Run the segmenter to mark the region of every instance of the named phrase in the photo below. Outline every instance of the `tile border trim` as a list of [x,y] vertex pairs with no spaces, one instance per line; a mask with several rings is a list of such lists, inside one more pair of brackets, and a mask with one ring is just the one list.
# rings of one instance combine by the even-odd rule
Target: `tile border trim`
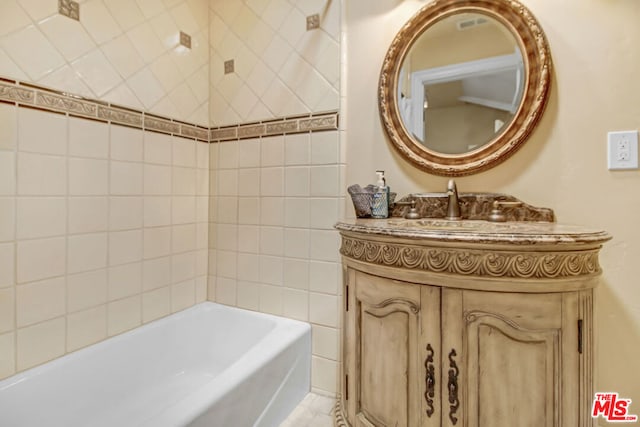
[[338,111],[327,111],[329,112],[313,113],[302,116],[293,116],[266,120],[259,122],[214,128],[210,129],[210,142],[214,143],[226,141],[291,134],[312,132],[334,130],[339,130],[339,115]]
[[215,143],[225,141],[300,133],[334,130],[339,130],[339,111],[331,111],[292,116],[220,127],[207,127],[149,113],[102,101],[87,98],[0,76],[0,102],[11,103],[15,105],[89,118],[106,123],[119,124],[140,129],[206,142]]

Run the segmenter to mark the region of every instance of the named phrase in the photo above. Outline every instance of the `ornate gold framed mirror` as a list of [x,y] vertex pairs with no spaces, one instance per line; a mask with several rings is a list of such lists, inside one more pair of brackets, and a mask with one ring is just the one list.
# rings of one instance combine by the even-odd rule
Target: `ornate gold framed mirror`
[[385,131],[401,155],[420,168],[436,175],[453,176],[473,174],[495,166],[509,157],[525,142],[539,121],[548,100],[551,76],[551,58],[548,43],[541,27],[530,11],[516,0],[436,0],[424,7],[404,25],[394,39],[384,59],[379,82],[379,108]]

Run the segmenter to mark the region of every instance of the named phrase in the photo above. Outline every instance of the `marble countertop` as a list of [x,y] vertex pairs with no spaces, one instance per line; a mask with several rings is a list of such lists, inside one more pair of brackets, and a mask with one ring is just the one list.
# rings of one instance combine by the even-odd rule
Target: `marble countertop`
[[611,239],[610,235],[604,231],[581,226],[560,224],[553,222],[535,222],[531,221],[495,223],[482,220],[472,220],[450,221],[442,219],[425,219],[411,220],[395,217],[386,219],[359,219],[340,221],[334,227],[342,232],[355,232],[373,235],[382,235],[431,241],[503,244],[517,245],[536,244],[601,244]]

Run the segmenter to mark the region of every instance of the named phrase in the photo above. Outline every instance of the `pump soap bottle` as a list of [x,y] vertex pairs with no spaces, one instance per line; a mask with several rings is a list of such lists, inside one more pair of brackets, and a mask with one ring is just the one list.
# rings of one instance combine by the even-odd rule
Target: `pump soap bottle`
[[376,191],[373,195],[372,206],[371,212],[373,218],[388,218],[388,201],[389,193],[388,189],[384,175],[384,171],[375,171],[378,176],[377,182]]

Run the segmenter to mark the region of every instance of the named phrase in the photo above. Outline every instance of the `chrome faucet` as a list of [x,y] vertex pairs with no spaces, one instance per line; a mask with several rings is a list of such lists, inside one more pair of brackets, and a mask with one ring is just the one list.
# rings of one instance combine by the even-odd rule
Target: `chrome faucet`
[[462,219],[460,211],[457,188],[455,183],[453,179],[448,181],[447,189],[448,203],[447,210],[447,214],[445,219],[450,220],[460,220]]

